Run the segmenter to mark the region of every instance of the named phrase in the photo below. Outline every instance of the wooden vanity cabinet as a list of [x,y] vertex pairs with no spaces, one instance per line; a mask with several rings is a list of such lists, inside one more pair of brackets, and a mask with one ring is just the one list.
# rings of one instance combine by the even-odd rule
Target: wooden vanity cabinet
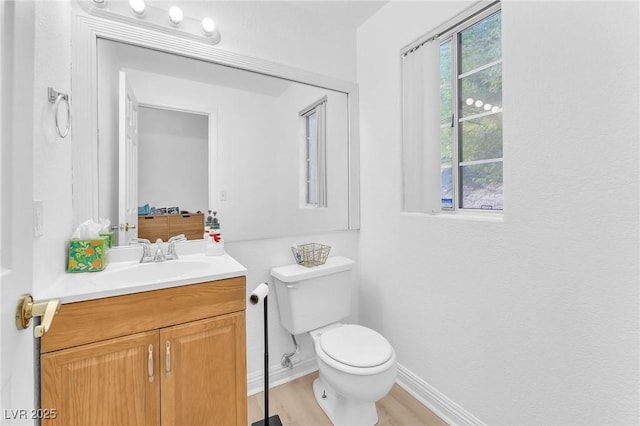
[[[158,342],[157,332],[146,332],[41,355],[41,378],[42,408],[52,413],[55,409],[56,417],[42,420],[44,425],[142,425],[155,426],[160,424],[160,380],[149,380],[148,374],[140,374],[140,369],[148,363],[149,347],[157,348]],[[157,351],[151,352],[153,366],[158,364]]]
[[204,231],[204,214],[200,213],[192,213],[188,214],[164,215],[147,215],[138,217],[138,237],[154,242],[159,238],[166,242],[170,238],[177,235],[184,234],[188,240],[202,239]]
[[56,409],[56,418],[42,420],[44,425],[176,425],[180,426],[218,424],[247,425],[247,396],[245,322],[245,277],[223,280],[95,300],[64,304],[41,342],[41,405],[43,409]]
[[168,216],[164,215],[150,215],[146,216],[138,216],[138,237],[144,239],[154,242],[160,237],[164,242],[168,241]]

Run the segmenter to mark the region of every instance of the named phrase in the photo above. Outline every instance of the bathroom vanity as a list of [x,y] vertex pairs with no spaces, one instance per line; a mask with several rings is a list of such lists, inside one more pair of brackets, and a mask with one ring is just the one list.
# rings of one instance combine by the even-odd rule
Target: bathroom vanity
[[[43,425],[201,425],[206,424],[247,425],[247,392],[245,327],[246,285],[244,268],[227,255],[208,259],[195,255],[157,265],[115,265],[111,275],[117,279],[122,275],[137,276],[129,271],[157,266],[169,277],[172,269],[180,272],[172,279],[162,281],[151,276],[142,287],[121,288],[108,298],[109,266],[106,271],[106,279],[97,280],[102,273],[86,274],[86,285],[95,291],[81,300],[62,301],[62,306],[50,329],[41,339],[41,406],[43,410],[55,410],[55,418],[43,419]],[[196,265],[194,258],[205,265],[209,262],[219,270],[221,265],[239,265],[236,272],[227,271],[220,275],[237,275],[230,277],[210,280],[186,275],[180,265]],[[195,272],[202,277],[216,276],[203,272]],[[84,298],[73,295],[66,299]]]

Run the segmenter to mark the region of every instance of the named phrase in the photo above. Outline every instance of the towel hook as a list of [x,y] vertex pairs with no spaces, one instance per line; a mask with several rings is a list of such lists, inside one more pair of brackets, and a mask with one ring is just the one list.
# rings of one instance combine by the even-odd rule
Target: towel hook
[[[61,93],[50,87],[48,89],[48,98],[49,102],[55,104],[55,120],[56,130],[58,134],[61,138],[65,138],[68,134],[70,126],[70,112],[69,99],[68,94]],[[67,122],[65,130],[61,132],[60,126],[58,120],[58,113],[60,106],[61,101],[64,101],[66,105],[67,115]]]

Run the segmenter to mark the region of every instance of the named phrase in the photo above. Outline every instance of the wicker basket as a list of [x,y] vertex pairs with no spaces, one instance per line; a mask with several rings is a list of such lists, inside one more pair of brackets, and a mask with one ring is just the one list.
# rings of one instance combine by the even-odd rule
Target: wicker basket
[[312,267],[321,265],[325,263],[330,251],[331,247],[326,245],[315,243],[309,243],[294,247],[291,248],[297,263],[306,267]]

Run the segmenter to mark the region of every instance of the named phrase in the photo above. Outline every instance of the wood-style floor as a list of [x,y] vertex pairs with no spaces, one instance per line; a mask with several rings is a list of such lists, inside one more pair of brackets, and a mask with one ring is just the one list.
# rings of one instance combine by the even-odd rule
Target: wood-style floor
[[[270,415],[278,414],[284,426],[331,426],[331,423],[315,400],[312,389],[312,381],[319,376],[316,372],[271,389],[269,395],[269,407]],[[438,426],[447,424],[395,383],[389,394],[384,398],[376,403],[377,412],[379,420],[377,425],[382,426],[398,425],[415,426],[429,425]],[[248,416],[249,424],[264,418],[264,396],[262,392],[248,397]]]

